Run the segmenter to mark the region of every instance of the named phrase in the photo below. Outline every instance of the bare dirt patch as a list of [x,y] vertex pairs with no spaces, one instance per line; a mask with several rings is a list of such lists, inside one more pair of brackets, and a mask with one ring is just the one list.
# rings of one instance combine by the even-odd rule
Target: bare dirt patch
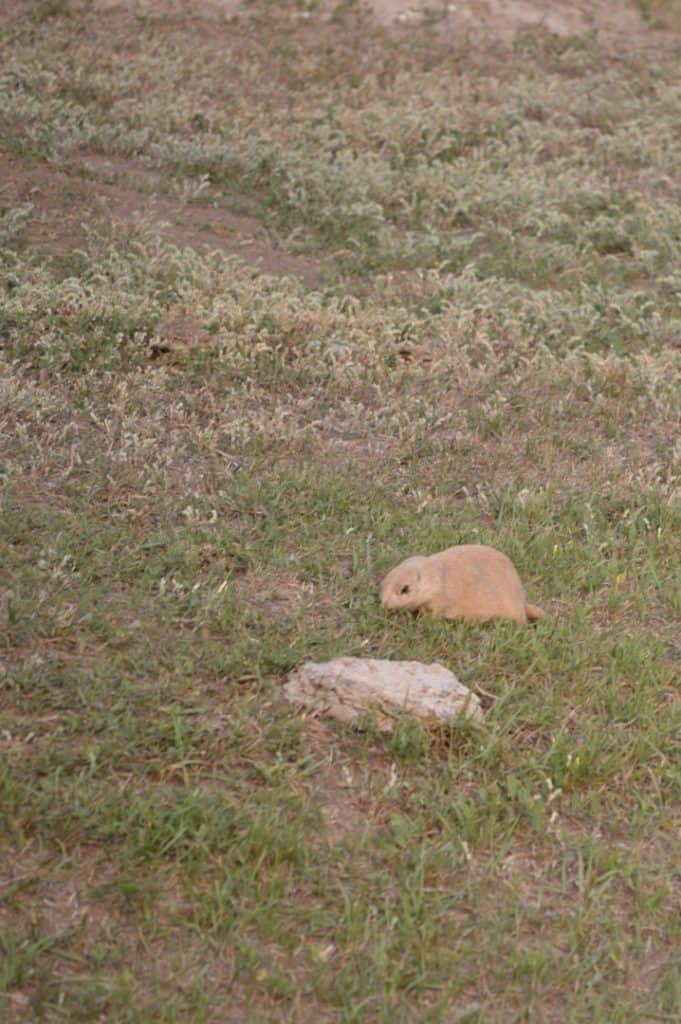
[[303,605],[305,601],[310,599],[314,589],[313,585],[300,580],[294,574],[284,572],[276,574],[252,571],[236,582],[240,599],[245,600],[264,618],[274,622],[281,620]]
[[644,27],[640,12],[634,4],[616,1],[589,3],[540,3],[533,0],[484,0],[480,2],[453,2],[434,5],[426,0],[373,0],[371,5],[378,17],[386,21],[413,22],[427,18],[439,17],[453,28],[464,26],[481,29],[505,39],[511,38],[515,32],[529,28],[539,28],[560,36],[578,35],[595,29],[618,34],[640,32]]
[[277,276],[296,276],[312,285],[320,278],[321,264],[285,251],[255,236],[264,234],[257,218],[235,214],[223,206],[182,202],[161,196],[158,191],[163,175],[135,161],[92,154],[84,158],[81,166],[84,172],[121,180],[122,184],[108,184],[82,175],[76,163],[72,173],[54,170],[46,165],[28,164],[17,156],[0,152],[0,202],[7,207],[29,203],[33,207],[26,230],[28,244],[43,253],[63,256],[73,249],[86,247],[88,233],[104,235],[127,228],[133,231],[143,228],[178,246],[193,248],[204,252],[218,250],[257,267],[265,273]]
[[[302,5],[280,4],[269,15],[294,19],[302,24],[333,20],[340,14],[359,12],[383,25],[411,28],[426,24],[436,27],[439,33],[458,35],[462,32],[510,43],[519,32],[542,31],[564,38],[597,33],[601,42],[614,52],[621,44],[660,43],[663,33],[674,24],[674,14],[667,9],[669,5],[647,5],[629,0],[606,0],[544,3],[537,0],[459,0],[453,3],[446,0],[362,0],[355,4],[327,0],[306,8]],[[157,0],[94,0],[94,7],[104,13],[125,10],[147,17],[159,16],[201,18],[215,23],[247,18],[258,13],[258,6],[243,0],[194,0],[190,3],[161,3]],[[643,10],[650,12],[648,18],[643,16]]]
[[[415,27],[421,24],[436,26],[439,32],[468,33],[510,43],[517,33],[538,30],[564,38],[595,33],[613,49],[619,44],[628,42],[659,41],[666,30],[676,25],[679,11],[673,3],[639,2],[635,0],[602,0],[573,2],[529,0],[405,0],[362,0],[340,3],[336,0],[323,0],[308,6],[286,2],[268,6],[267,18],[292,19],[303,25],[332,21],[356,13],[387,26]],[[235,21],[241,22],[261,15],[263,5],[246,0],[90,0],[68,0],[72,11],[93,10],[107,17],[126,12],[142,18],[195,19],[211,23],[215,29]],[[31,14],[35,17],[50,16],[49,5],[15,0],[5,5],[0,13],[0,25]]]
[[330,845],[348,838],[359,838],[363,831],[371,829],[375,823],[376,800],[372,797],[370,785],[371,772],[376,772],[385,777],[387,784],[390,779],[390,761],[376,752],[371,757],[368,765],[361,765],[343,753],[338,744],[334,740],[333,728],[324,722],[310,718],[306,723],[305,742],[306,752],[317,761],[317,769],[306,784],[306,788],[314,796],[325,826],[326,836]]

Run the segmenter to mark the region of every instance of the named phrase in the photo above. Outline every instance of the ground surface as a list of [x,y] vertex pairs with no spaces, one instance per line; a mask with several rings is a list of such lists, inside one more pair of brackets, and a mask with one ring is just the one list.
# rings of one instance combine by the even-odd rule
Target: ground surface
[[[0,643],[0,1019],[10,1021],[211,1022],[656,1022],[680,1020],[681,448],[681,62],[674,3],[381,5],[378,19],[354,5],[95,3],[5,3],[0,18],[0,431],[2,486]],[[406,720],[392,738],[303,718],[281,702],[281,684],[291,667],[340,654],[442,661],[482,695],[488,727],[428,735]],[[510,553],[547,620],[534,628],[445,624],[382,613],[375,597],[380,576],[405,555],[477,540]]]

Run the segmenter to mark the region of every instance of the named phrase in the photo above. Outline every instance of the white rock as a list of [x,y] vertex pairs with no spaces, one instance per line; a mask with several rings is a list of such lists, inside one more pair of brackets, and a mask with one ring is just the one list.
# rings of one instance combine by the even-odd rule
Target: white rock
[[374,709],[380,730],[391,732],[398,717],[404,712],[429,721],[451,722],[462,716],[479,723],[483,716],[478,697],[460,683],[453,673],[440,664],[427,665],[412,661],[394,661],[341,657],[326,663],[307,662],[292,673],[284,687],[285,696],[291,702],[321,711],[342,721],[350,721],[365,710]]

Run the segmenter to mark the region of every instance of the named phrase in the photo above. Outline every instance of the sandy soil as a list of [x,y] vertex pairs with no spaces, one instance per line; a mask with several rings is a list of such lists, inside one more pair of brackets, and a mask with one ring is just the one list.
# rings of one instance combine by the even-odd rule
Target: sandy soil
[[[358,0],[357,4],[384,24],[414,25],[428,21],[437,25],[441,31],[474,30],[508,41],[520,30],[541,29],[560,36],[580,35],[595,30],[603,37],[614,39],[650,33],[634,0],[576,0],[572,2],[529,0],[414,0]],[[146,13],[176,15],[192,13],[214,18],[248,15],[252,8],[246,0],[94,0],[94,7],[103,10],[127,8]],[[337,0],[324,0],[321,4],[311,5],[309,11],[297,9],[291,12],[293,16],[303,18],[330,18],[334,10],[341,5]]]
[[594,2],[544,3],[533,0],[485,0],[433,3],[426,0],[372,0],[371,5],[378,17],[385,21],[415,22],[426,17],[441,17],[453,30],[458,26],[478,27],[502,38],[511,37],[516,31],[529,28],[540,28],[560,36],[578,35],[596,29],[614,34],[642,32],[645,28],[636,6],[626,0],[598,0]]
[[[578,35],[597,30],[602,37],[616,39],[650,34],[651,28],[642,17],[636,0],[576,0],[572,2],[531,0],[322,0],[309,6],[282,4],[272,12],[276,17],[287,11],[295,18],[330,20],[335,9],[361,8],[384,24],[413,25],[428,21],[445,30],[457,31],[474,29],[505,40],[511,39],[516,32],[531,29],[541,29],[560,36]],[[248,0],[68,0],[72,6],[102,11],[127,10],[149,15],[174,17],[198,15],[212,20],[248,16],[259,7]],[[30,0],[5,0],[0,6],[0,24],[32,6]]]

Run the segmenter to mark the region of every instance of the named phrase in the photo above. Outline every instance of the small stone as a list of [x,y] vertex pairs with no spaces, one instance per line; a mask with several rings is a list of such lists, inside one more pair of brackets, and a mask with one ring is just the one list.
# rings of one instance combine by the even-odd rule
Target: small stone
[[341,657],[326,663],[307,662],[291,674],[283,689],[288,701],[322,712],[347,723],[368,710],[374,710],[380,731],[391,732],[398,718],[406,712],[429,722],[452,722],[461,717],[480,724],[483,716],[478,697],[460,683],[453,673],[440,664],[427,665],[412,661],[401,662],[349,657]]
[[307,352],[318,354],[328,357],[333,362],[348,360],[352,353],[352,344],[349,340],[341,338],[326,339],[320,338],[312,338],[307,343]]

